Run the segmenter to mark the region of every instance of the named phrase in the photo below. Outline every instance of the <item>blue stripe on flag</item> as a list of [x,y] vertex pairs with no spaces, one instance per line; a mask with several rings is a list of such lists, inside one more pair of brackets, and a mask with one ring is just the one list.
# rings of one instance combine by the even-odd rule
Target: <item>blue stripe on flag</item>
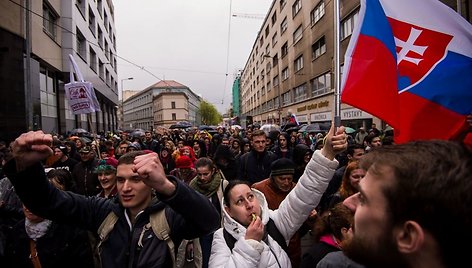
[[472,59],[463,55],[454,52],[448,51],[445,59],[441,61],[427,77],[417,85],[408,90],[411,93],[415,94],[445,107],[462,115],[467,115],[472,113]]
[[379,1],[377,0],[366,0],[366,11],[361,30],[361,34],[373,37],[380,40],[388,49],[396,59],[396,49],[393,32],[389,23],[388,22],[386,15]]

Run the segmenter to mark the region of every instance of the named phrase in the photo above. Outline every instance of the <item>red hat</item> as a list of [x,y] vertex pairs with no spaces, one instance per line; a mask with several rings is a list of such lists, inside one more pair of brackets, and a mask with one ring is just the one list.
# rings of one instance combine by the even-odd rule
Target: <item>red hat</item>
[[177,158],[176,163],[176,167],[179,168],[192,168],[192,161],[189,157],[185,155],[181,155],[181,156]]
[[110,157],[110,158],[103,159],[99,161],[98,165],[95,169],[95,173],[111,172],[115,172],[118,165],[118,161],[114,158]]

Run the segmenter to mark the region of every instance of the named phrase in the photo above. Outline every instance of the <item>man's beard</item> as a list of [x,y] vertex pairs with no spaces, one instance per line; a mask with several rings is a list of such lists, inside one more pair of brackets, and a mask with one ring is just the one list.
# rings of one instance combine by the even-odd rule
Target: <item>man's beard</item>
[[384,233],[376,240],[375,244],[370,244],[364,239],[359,238],[355,234],[351,241],[345,241],[348,243],[343,243],[343,250],[349,258],[369,268],[371,267],[396,268],[401,267],[405,268],[410,267],[403,255],[399,252],[395,243],[389,234],[392,229],[390,228],[384,228]]

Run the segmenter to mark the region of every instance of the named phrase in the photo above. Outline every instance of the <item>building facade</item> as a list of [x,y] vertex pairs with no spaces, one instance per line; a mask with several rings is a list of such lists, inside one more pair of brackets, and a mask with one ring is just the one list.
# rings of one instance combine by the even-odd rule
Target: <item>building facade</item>
[[241,115],[241,108],[240,93],[240,89],[241,77],[238,73],[233,83],[232,92],[232,114],[231,112],[230,116],[237,116]]
[[188,98],[186,94],[182,92],[169,92],[163,91],[157,95],[154,99],[154,128],[160,126],[168,128],[173,124],[175,124],[180,121],[189,121],[189,103]]
[[[252,116],[254,121],[261,124],[270,123],[284,124],[290,113],[296,114],[299,123],[330,122],[334,116],[334,68],[333,64],[334,50],[334,33],[333,29],[334,13],[333,1],[319,0],[314,1],[304,0],[274,0],[266,16],[240,78],[241,106],[241,116]],[[340,0],[340,36],[341,64],[353,30],[354,24],[357,23],[360,6],[360,1]],[[368,128],[373,122],[380,126],[382,121],[365,112],[342,103],[341,108],[341,118],[343,124],[355,128],[363,126]],[[452,8],[458,10],[470,21],[471,7],[470,1],[443,1]],[[366,96],[366,102],[370,97]]]
[[116,129],[116,108],[118,97],[116,89],[116,60],[114,60],[116,39],[112,1],[101,0],[93,1],[88,0],[74,1],[46,0],[29,1],[12,0],[0,2],[0,52],[2,60],[0,62],[0,97],[4,102],[0,109],[0,139],[11,140],[24,131],[41,129],[47,132],[66,134],[70,130],[80,127],[88,129],[86,115],[76,116],[72,114],[65,99],[64,84],[69,83],[69,54],[74,56],[86,80],[93,83],[103,112],[92,114],[92,131],[106,131]]
[[167,127],[180,121],[187,121],[194,125],[198,125],[202,122],[199,113],[199,109],[201,98],[197,95],[188,87],[173,80],[162,80],[159,82],[150,86],[143,90],[124,100],[123,105],[123,129],[127,130],[139,128],[147,130],[160,126]]

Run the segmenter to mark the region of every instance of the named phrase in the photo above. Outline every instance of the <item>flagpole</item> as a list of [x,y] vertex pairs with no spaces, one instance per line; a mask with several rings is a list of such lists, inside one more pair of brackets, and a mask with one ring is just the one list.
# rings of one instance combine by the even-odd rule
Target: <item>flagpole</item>
[[92,117],[92,113],[87,113],[87,120],[89,129],[92,133],[93,141],[95,142],[97,151],[98,153],[98,159],[102,159],[100,150],[99,141],[97,141],[97,135],[95,130],[93,126]]
[[339,0],[334,0],[334,59],[334,74],[335,90],[334,94],[335,100],[335,112],[334,121],[335,127],[339,127],[341,124],[341,119],[340,112],[341,108],[340,91],[340,15]]

